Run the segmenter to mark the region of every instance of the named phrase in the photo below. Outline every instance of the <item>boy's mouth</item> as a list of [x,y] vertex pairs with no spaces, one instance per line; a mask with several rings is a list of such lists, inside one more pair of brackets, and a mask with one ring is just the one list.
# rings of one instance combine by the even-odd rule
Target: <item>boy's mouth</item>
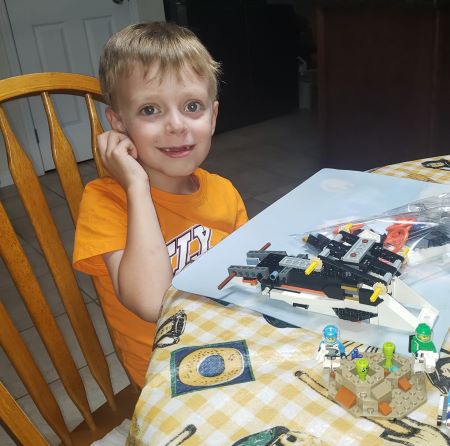
[[177,158],[189,155],[191,153],[195,146],[194,144],[190,145],[177,146],[169,147],[162,147],[158,149],[163,152],[166,155],[170,157]]

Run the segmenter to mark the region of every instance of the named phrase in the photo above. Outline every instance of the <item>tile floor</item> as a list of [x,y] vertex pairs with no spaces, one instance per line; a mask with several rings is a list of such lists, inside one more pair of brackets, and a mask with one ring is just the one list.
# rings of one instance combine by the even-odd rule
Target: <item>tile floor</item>
[[[313,112],[299,111],[294,113],[253,125],[219,134],[214,137],[212,151],[204,164],[205,168],[229,178],[240,192],[246,204],[249,217],[254,216],[321,168],[321,154],[318,149],[317,119]],[[89,372],[48,269],[13,185],[0,188],[0,196],[27,253],[51,308],[75,358],[86,386],[91,407],[96,408],[105,401],[103,396]],[[38,362],[44,375],[61,407],[69,428],[76,426],[81,420],[80,414],[65,392],[31,321],[2,261],[0,259],[0,296]],[[86,276],[77,273],[77,279],[109,363],[114,388],[116,392],[128,385],[128,379],[116,356],[90,279]],[[68,254],[72,254],[74,230],[59,181],[55,173],[51,172],[39,178]],[[15,373],[4,352],[0,350],[0,379],[52,444],[58,444],[57,438],[39,414],[25,388]],[[81,178],[86,182],[96,177],[96,171],[92,161],[80,163]],[[5,446],[14,444],[0,426],[0,444]]]

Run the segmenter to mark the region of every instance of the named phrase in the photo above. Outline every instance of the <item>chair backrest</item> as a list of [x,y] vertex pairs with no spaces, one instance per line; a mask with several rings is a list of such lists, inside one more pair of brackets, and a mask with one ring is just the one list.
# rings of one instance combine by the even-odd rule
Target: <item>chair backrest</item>
[[[86,306],[50,210],[31,162],[15,136],[4,110],[3,103],[14,99],[40,95],[48,118],[52,152],[55,164],[73,221],[76,222],[83,189],[81,177],[71,146],[63,132],[52,103],[51,94],[56,93],[72,94],[85,97],[91,128],[93,153],[99,175],[103,175],[104,171],[98,156],[96,138],[103,130],[97,115],[94,101],[103,101],[97,79],[82,75],[63,73],[37,73],[0,80],[0,126],[5,143],[10,173],[34,230],[79,344],[92,375],[103,392],[112,411],[116,411],[116,399],[112,388],[108,366]],[[68,394],[79,410],[92,432],[100,431],[91,413],[83,383],[77,367],[50,309],[46,299],[3,205],[0,202],[0,254],[59,375]],[[0,343],[44,418],[65,444],[73,444],[74,438],[65,423],[59,407],[49,387],[4,306],[0,303]],[[28,432],[26,415],[11,417],[11,413],[19,413],[20,408],[12,402],[5,389],[0,387],[0,417],[10,430],[21,442],[24,429]],[[44,444],[41,439],[33,441],[25,444]],[[16,420],[12,425],[7,422],[12,418]]]
[[20,443],[25,445],[44,446],[49,445],[46,440],[36,428],[0,381],[0,413],[2,421],[4,420],[5,424],[14,432],[16,437],[20,442]]
[[[98,79],[88,76],[69,73],[34,73],[5,79],[0,81],[0,126],[5,140],[9,166],[12,177],[19,191],[23,190],[26,196],[28,176],[22,174],[22,163],[30,167],[29,172],[33,171],[26,155],[17,140],[7,119],[4,109],[1,104],[16,99],[34,96],[40,96],[47,116],[49,128],[52,154],[65,196],[68,202],[72,218],[76,220],[83,190],[83,186],[72,148],[61,127],[50,94],[70,94],[84,97],[91,126],[91,140],[93,155],[99,175],[103,176],[105,172],[98,153],[96,136],[103,131],[95,106],[95,101],[103,102]],[[26,201],[21,191],[22,201]]]

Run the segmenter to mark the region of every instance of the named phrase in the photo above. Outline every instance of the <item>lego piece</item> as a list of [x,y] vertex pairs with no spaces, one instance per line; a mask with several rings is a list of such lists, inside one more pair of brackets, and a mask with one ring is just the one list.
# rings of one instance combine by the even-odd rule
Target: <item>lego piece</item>
[[414,366],[414,373],[434,373],[436,368],[436,363],[439,358],[439,354],[435,352],[429,351],[420,351],[417,353],[416,360]]
[[383,354],[385,358],[385,362],[384,362],[383,366],[387,371],[392,372],[396,370],[396,365],[395,367],[392,361],[392,360],[395,350],[395,344],[391,342],[385,342],[383,345]]
[[299,258],[297,257],[285,256],[279,263],[280,266],[298,269],[301,270],[306,270],[310,263],[310,259]]
[[356,233],[360,238],[362,237],[367,238],[373,240],[378,243],[381,243],[382,239],[382,236],[379,234],[370,229],[367,228],[357,232],[355,231],[349,231],[352,233]]
[[358,238],[358,239],[342,258],[342,260],[349,263],[358,264],[362,261],[363,257],[371,250],[372,246],[376,243],[375,240],[366,238]]
[[228,277],[223,280],[218,286],[217,288],[220,290],[224,288],[236,275],[236,273],[235,272],[231,272]]
[[358,374],[359,379],[363,381],[367,379],[366,378],[368,373],[369,365],[369,363],[366,358],[360,358],[355,361],[355,367],[357,376]]
[[402,377],[402,378],[398,380],[398,387],[402,390],[406,392],[412,388],[412,386],[410,382],[406,377]]
[[[409,232],[412,226],[412,221],[413,222],[417,220],[412,217],[402,217],[401,219],[402,223],[396,223],[391,225],[386,228],[387,234],[384,243],[384,247],[393,251],[394,252],[399,252],[405,244],[409,236]],[[405,223],[405,221],[410,221],[411,223]]]
[[369,299],[372,303],[377,301],[379,295],[381,295],[386,294],[387,290],[386,286],[383,284],[378,282],[373,285],[373,292]]
[[378,401],[383,401],[390,400],[392,397],[391,393],[392,391],[392,387],[389,381],[385,380],[383,381],[382,381],[377,385],[372,388],[371,395]]
[[305,275],[309,275],[314,271],[320,272],[323,268],[323,263],[321,259],[317,257],[312,257],[314,258],[311,258],[309,266],[305,269],[304,273]]
[[359,352],[358,348],[355,347],[350,353],[350,359],[355,360],[353,359],[361,358],[364,356]]
[[450,427],[450,391],[448,394],[440,395],[439,402],[437,418],[437,426],[442,426]]
[[385,416],[387,416],[392,412],[392,408],[391,407],[387,402],[383,401],[378,404],[378,409],[381,414]]
[[345,386],[341,386],[335,397],[335,400],[344,407],[348,409],[352,408],[356,403],[356,395],[347,388]]
[[248,284],[252,286],[256,286],[258,283],[257,279],[244,279],[243,282]]

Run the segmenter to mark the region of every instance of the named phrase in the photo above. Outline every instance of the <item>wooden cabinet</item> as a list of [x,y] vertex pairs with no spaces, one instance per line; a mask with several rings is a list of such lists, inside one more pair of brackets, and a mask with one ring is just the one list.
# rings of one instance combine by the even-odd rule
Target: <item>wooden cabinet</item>
[[432,138],[433,144],[433,153],[440,154],[450,154],[450,7],[448,9],[439,13],[437,17],[437,25],[439,30],[436,50],[437,58],[436,81],[436,93],[435,97],[436,105]]
[[331,2],[323,1],[317,15],[318,59],[319,65],[319,109],[325,158],[323,163],[330,167],[360,169],[367,169],[387,164],[441,154],[450,152],[450,9],[436,7],[434,2],[420,1],[411,5],[406,2],[394,1],[390,4],[359,1],[335,1]]

